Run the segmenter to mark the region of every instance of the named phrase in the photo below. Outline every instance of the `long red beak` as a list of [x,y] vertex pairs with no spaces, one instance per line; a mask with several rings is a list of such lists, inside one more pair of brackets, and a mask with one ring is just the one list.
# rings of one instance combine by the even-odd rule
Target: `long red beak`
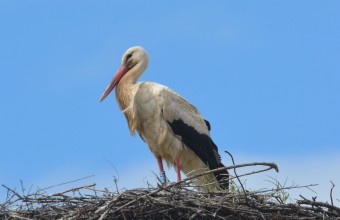
[[99,100],[100,102],[104,100],[117,85],[121,79],[126,73],[128,70],[128,68],[124,65],[120,67],[109,84]]

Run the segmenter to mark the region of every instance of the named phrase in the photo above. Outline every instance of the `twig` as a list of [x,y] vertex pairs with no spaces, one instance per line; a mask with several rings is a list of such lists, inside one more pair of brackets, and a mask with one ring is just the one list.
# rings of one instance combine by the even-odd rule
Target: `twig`
[[334,206],[332,193],[333,191],[333,187],[334,189],[335,185],[330,179],[330,181],[332,185],[330,192],[330,197],[332,206]]
[[11,192],[19,198],[19,199],[23,200],[26,198],[23,197],[14,190],[8,187],[3,184],[2,185],[3,187],[7,189],[7,190]]
[[97,214],[101,213],[105,210],[109,208],[114,202],[118,201],[119,198],[120,200],[120,196],[121,198],[123,194],[120,194],[117,196],[104,206],[98,208],[95,212]]
[[23,183],[22,179],[21,181],[20,179],[20,183],[23,196],[25,193],[25,189]]
[[[319,184],[308,184],[310,185],[294,186],[285,187],[279,188],[282,190],[289,190],[294,189],[307,188],[316,186]],[[276,189],[263,189],[265,190],[260,190],[249,192],[248,191],[248,195],[250,195],[262,193],[276,192],[278,190]],[[306,200],[308,200],[302,196],[301,194],[300,197]]]
[[307,199],[301,195],[299,195],[302,199],[307,200],[309,199]]
[[[242,177],[255,174],[271,170],[272,169],[273,169],[277,170],[273,167],[268,167],[268,168],[256,171],[254,171],[247,173],[239,175],[238,176],[238,177]],[[229,178],[229,180],[235,179],[237,177],[231,177],[233,178]]]
[[90,178],[94,177],[96,175],[91,175],[89,176],[88,176],[77,179],[66,182],[61,183],[56,185],[50,186],[39,190],[45,190],[49,189],[63,185],[64,185],[75,182]]
[[114,181],[114,182],[117,194],[119,194],[118,185],[118,179],[114,176],[113,175]]
[[327,203],[321,202],[317,202],[309,200],[298,200],[297,203],[300,204],[306,204],[314,206],[322,207],[326,207],[327,208],[335,211],[339,213],[337,214],[340,214],[340,208],[334,206]]
[[51,195],[50,196],[50,197],[63,195],[69,192],[73,192],[79,190],[79,189],[88,188],[96,186],[96,183],[91,184],[72,188],[61,192],[55,193]]
[[[242,188],[243,192],[245,196],[246,201],[248,202],[247,194],[242,183],[239,178],[236,172],[236,168],[232,169],[234,170],[234,173],[238,181]],[[233,165],[235,166],[234,158],[233,157],[231,153],[225,150],[225,153],[229,154],[230,158],[231,157]]]

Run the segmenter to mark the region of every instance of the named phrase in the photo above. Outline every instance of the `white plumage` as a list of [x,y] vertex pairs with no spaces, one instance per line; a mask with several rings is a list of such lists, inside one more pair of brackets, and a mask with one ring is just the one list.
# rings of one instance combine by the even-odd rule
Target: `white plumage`
[[[148,145],[151,150],[158,160],[160,171],[164,173],[162,162],[162,158],[167,162],[168,166],[175,165],[177,173],[178,180],[180,180],[180,172],[178,168],[184,172],[188,177],[208,170],[223,166],[216,146],[210,138],[210,123],[203,118],[195,107],[175,92],[167,87],[153,82],[136,82],[139,77],[144,71],[148,64],[148,55],[142,47],[137,46],[128,49],[122,57],[121,66],[100,99],[101,102],[116,86],[116,97],[119,104],[126,117],[131,134],[134,134],[136,130],[142,138]],[[228,187],[228,182],[220,183],[217,181],[228,177],[228,171],[223,171],[198,178],[195,182],[198,185],[204,185],[205,190],[219,189]]]

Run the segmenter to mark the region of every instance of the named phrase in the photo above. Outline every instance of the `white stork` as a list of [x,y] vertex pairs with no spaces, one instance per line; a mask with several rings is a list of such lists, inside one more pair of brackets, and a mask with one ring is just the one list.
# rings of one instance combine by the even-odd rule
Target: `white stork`
[[[180,170],[182,170],[189,177],[208,170],[224,166],[221,162],[217,147],[212,140],[210,136],[210,123],[202,117],[196,107],[191,104],[177,93],[163,85],[152,82],[136,82],[148,65],[148,56],[145,50],[141,46],[136,46],[128,49],[124,54],[121,61],[121,66],[104,92],[99,101],[104,100],[111,91],[116,87],[116,98],[127,120],[130,131],[133,136],[136,130],[141,137],[147,144],[157,159],[162,181],[166,181],[165,173],[163,167],[162,158],[166,161],[168,166],[174,165],[177,173],[177,181],[181,180]],[[228,181],[220,181],[224,178],[228,179],[228,171],[226,170],[201,177],[195,180],[196,185],[204,186],[204,189],[211,190],[218,190],[228,188]]]

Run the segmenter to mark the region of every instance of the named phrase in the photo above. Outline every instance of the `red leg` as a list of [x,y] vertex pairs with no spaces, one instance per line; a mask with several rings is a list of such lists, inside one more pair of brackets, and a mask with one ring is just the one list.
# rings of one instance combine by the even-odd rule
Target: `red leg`
[[178,155],[176,158],[176,167],[177,177],[177,181],[181,181],[180,165],[179,161],[180,157]]
[[163,159],[159,156],[158,155],[157,159],[160,172],[164,172],[162,160]]
[[166,177],[163,166],[162,159],[160,156],[157,156],[157,160],[160,172],[160,182],[161,180],[162,184],[165,184],[166,182]]

